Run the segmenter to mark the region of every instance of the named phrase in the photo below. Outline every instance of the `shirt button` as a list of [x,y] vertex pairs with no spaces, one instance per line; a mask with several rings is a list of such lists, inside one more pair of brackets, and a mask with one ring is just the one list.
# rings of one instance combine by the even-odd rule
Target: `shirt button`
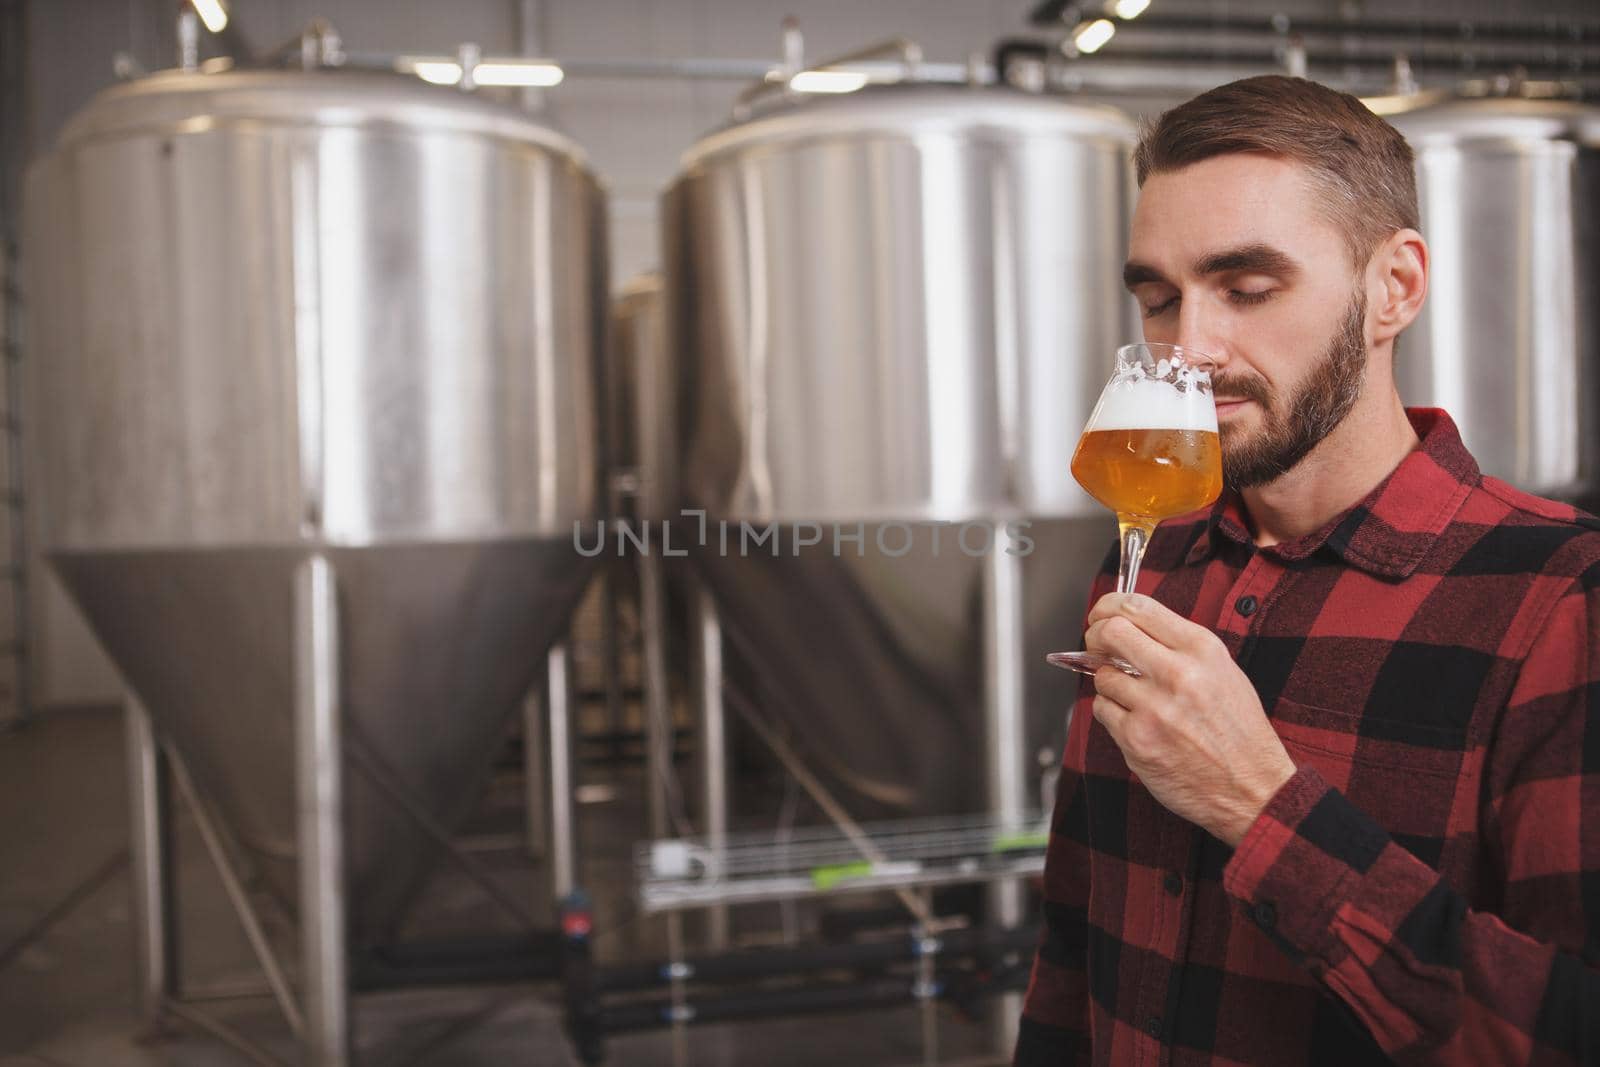
[[1168,872],[1165,877],[1163,885],[1168,894],[1175,897],[1181,895],[1183,888],[1183,878],[1176,872]]
[[1263,930],[1271,930],[1276,924],[1276,913],[1275,906],[1269,901],[1262,901],[1254,905],[1252,912],[1255,921]]
[[1241,616],[1248,617],[1254,614],[1258,606],[1258,602],[1253,596],[1245,595],[1236,601],[1236,609]]
[[1148,1018],[1145,1024],[1145,1029],[1148,1034],[1153,1037],[1159,1039],[1161,1035],[1163,1023],[1161,1018],[1153,1016]]

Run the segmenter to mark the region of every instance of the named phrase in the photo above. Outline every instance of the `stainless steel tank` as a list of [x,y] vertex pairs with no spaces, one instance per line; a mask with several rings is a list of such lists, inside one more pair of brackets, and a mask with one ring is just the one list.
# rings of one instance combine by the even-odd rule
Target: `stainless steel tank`
[[669,352],[662,275],[652,271],[632,279],[618,295],[611,307],[613,361],[609,377],[612,464],[623,480],[621,493],[632,498],[631,513],[657,520],[670,516],[670,509],[678,502],[679,438],[675,368]]
[[[1016,789],[1042,747],[1053,764],[1075,683],[1042,663],[1047,650],[1078,647],[1087,584],[1115,535],[1107,518],[1072,482],[1067,463],[1118,345],[1140,335],[1136,315],[1119,282],[1132,194],[1132,124],[1115,110],[1003,89],[910,84],[791,102],[707,136],[688,153],[663,202],[669,320],[682,397],[684,503],[708,511],[706,543],[694,554],[725,618],[726,641],[761,680],[760,704],[780,712],[810,761],[859,812],[893,814],[965,811],[994,802],[995,778]],[[1021,687],[1029,751],[995,757],[991,709]],[[751,548],[742,523],[778,538]]]
[[268,884],[294,902],[291,574],[308,553],[323,553],[337,572],[342,643],[347,779],[349,906],[353,934],[370,941],[394,922],[433,851],[416,814],[447,830],[471,810],[511,713],[542,668],[543,652],[561,631],[589,573],[572,547],[572,523],[600,514],[597,368],[605,307],[602,193],[577,147],[522,113],[395,74],[326,72],[165,73],[106,90],[74,118],[30,178],[29,213],[46,534],[50,558],[111,656]]
[[1429,292],[1421,315],[1397,345],[1396,375],[1406,403],[1442,406],[1459,422],[1465,441],[1485,471],[1540,494],[1582,499],[1600,486],[1600,423],[1596,419],[1600,365],[1600,109],[1571,102],[1489,98],[1443,100],[1388,115],[1416,150],[1422,231],[1432,251]]

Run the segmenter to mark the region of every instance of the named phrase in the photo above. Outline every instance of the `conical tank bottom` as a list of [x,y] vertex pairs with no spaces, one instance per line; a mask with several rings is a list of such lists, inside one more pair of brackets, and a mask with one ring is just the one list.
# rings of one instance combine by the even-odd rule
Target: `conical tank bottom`
[[[350,928],[357,945],[380,940],[394,928],[437,850],[414,817],[418,812],[447,830],[460,825],[480,794],[510,715],[541,673],[544,653],[563,630],[590,572],[567,540],[525,540],[328,550],[338,588]],[[159,734],[175,747],[242,852],[242,860],[292,909],[295,902],[295,863],[292,588],[300,549],[58,553],[53,561],[102,643],[151,714]]]
[[[988,805],[984,610],[986,558],[961,549],[954,525],[934,541],[934,524],[921,524],[908,540],[903,529],[890,540],[892,555],[879,548],[869,523],[864,545],[835,550],[830,538],[795,551],[794,527],[775,527],[776,539],[758,547],[741,541],[736,523],[725,554],[716,543],[695,553],[697,569],[713,591],[723,622],[730,679],[760,713],[781,721],[805,761],[857,818],[899,818],[976,812]],[[1082,619],[1089,586],[1115,535],[1106,520],[1034,520],[1016,546],[1021,585],[1018,660],[1005,666],[1022,681],[1029,794],[1038,787],[1039,752],[1059,760],[1068,712],[1078,691],[1076,677],[1045,665],[1046,652],[1081,647]],[[991,551],[1006,551],[1007,541],[997,540]]]

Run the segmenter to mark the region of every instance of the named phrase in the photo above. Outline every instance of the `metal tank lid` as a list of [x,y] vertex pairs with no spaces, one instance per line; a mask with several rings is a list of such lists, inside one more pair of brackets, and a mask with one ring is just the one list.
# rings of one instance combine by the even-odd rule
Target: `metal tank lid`
[[1008,87],[937,84],[910,82],[869,87],[852,93],[810,97],[721,128],[704,136],[681,157],[681,170],[687,171],[719,154],[755,147],[771,147],[842,135],[960,132],[987,128],[1010,135],[1065,136],[1083,139],[1107,139],[1133,146],[1138,130],[1128,115],[1108,105],[1084,102],[1056,95],[1030,93]]
[[266,69],[233,69],[215,72],[165,71],[113,86],[99,93],[64,126],[56,145],[63,149],[96,139],[125,136],[173,127],[192,128],[192,123],[249,120],[325,126],[391,125],[412,129],[441,129],[536,145],[565,155],[588,171],[587,155],[573,140],[544,122],[514,108],[452,88],[429,85],[410,75],[387,71],[340,68],[305,71]]
[[1497,141],[1527,142],[1565,140],[1600,147],[1600,108],[1571,100],[1512,97],[1469,97],[1432,95],[1419,99],[1414,106],[1387,111],[1385,117],[1416,144]]

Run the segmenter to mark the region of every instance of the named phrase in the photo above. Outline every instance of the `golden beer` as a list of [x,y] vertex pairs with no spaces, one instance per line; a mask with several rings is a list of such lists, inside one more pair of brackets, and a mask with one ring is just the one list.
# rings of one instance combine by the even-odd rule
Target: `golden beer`
[[1094,499],[1116,513],[1121,523],[1150,527],[1165,519],[1200,509],[1216,500],[1222,489],[1221,455],[1218,432],[1206,430],[1156,429],[1089,429],[1082,437],[1070,465],[1074,478]]
[[[1143,553],[1156,526],[1163,520],[1200,509],[1216,501],[1222,490],[1221,452],[1211,380],[1213,359],[1175,345],[1143,343],[1118,348],[1115,373],[1102,391],[1071,461],[1071,474],[1092,497],[1116,514],[1120,529],[1120,562],[1115,590],[1120,593],[1135,592]],[[1136,665],[1103,651],[1055,652],[1046,657],[1049,663],[1087,675],[1111,666],[1135,678],[1141,675]]]

